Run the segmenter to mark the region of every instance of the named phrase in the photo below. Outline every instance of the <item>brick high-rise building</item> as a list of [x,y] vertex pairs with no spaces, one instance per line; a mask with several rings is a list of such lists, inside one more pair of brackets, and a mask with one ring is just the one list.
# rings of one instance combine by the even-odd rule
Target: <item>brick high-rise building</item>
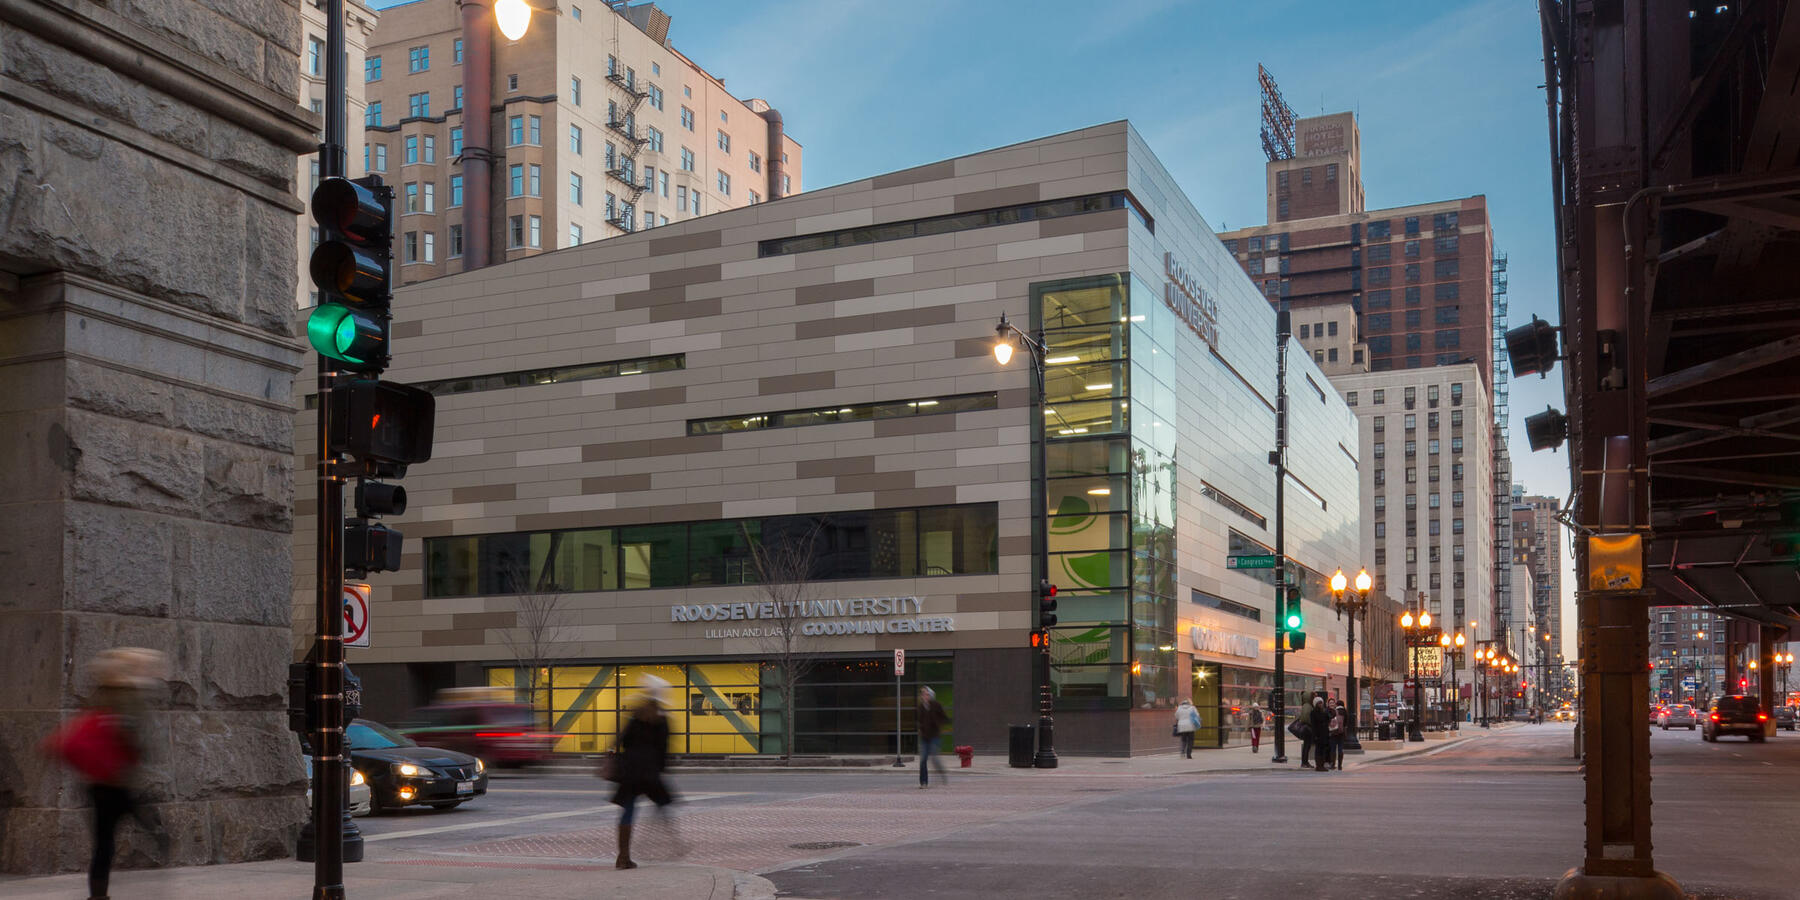
[[1493,365],[1493,285],[1490,276],[1495,244],[1483,195],[1367,211],[1360,171],[1360,132],[1353,113],[1339,113],[1296,120],[1296,156],[1267,162],[1268,224],[1221,233],[1221,239],[1267,297],[1289,302],[1298,338],[1328,375],[1473,362],[1481,367],[1485,384]]
[[[669,44],[670,17],[651,3],[619,8],[599,1],[564,5],[560,15],[536,15],[520,41],[492,34],[490,139],[491,179],[486,212],[490,264],[786,196],[801,189],[802,147],[785,133],[780,114],[762,100],[739,100],[715,77]],[[349,164],[383,176],[397,189],[396,251],[401,282],[414,282],[464,270],[465,223],[481,218],[480,201],[463,185],[474,143],[465,148],[464,91],[465,33],[457,2],[452,0],[421,0],[383,9],[364,62],[366,157]],[[468,63],[475,66],[484,57],[469,46]]]
[[1541,628],[1546,628],[1553,637],[1551,644],[1552,655],[1559,660],[1563,627],[1561,604],[1562,558],[1562,539],[1561,524],[1554,518],[1562,502],[1556,497],[1524,495],[1522,487],[1515,485],[1513,496],[1513,517],[1512,532],[1514,545],[1532,570],[1535,585],[1534,594],[1530,599]]

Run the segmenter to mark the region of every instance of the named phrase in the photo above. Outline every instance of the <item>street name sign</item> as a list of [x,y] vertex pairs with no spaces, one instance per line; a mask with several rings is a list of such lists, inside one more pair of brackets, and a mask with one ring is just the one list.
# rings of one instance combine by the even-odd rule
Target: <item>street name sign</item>
[[1253,555],[1227,556],[1227,569],[1274,569],[1276,557],[1272,555]]

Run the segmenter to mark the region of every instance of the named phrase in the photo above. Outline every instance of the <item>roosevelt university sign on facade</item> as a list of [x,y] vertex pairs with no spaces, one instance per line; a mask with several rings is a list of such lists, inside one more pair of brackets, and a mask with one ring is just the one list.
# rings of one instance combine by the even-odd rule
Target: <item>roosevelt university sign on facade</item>
[[37,753],[36,745],[92,693],[87,664],[102,647],[126,645],[159,648],[170,658],[170,682],[152,695],[144,735],[149,757],[142,793],[170,839],[165,850],[135,829],[122,830],[121,865],[193,864],[287,855],[304,809],[297,742],[284,728],[293,482],[292,389],[300,353],[294,335],[296,155],[315,146],[318,123],[296,100],[301,33],[297,6],[286,2],[104,4],[70,0],[0,0],[0,334],[0,439],[7,472],[0,485],[0,562],[9,577],[0,608],[0,870],[17,873],[80,868],[88,856],[87,800],[78,780]]

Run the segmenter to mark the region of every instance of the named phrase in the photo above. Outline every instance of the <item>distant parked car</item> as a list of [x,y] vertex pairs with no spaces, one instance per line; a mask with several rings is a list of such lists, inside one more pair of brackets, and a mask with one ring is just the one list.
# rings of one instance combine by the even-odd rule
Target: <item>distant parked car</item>
[[1693,707],[1682,704],[1672,704],[1661,708],[1657,723],[1665,731],[1672,727],[1685,727],[1691,731],[1697,727],[1699,715]]
[[1701,724],[1701,735],[1703,740],[1716,742],[1719,736],[1726,734],[1742,734],[1754,743],[1765,741],[1764,724],[1769,715],[1761,712],[1757,697],[1752,696],[1732,695],[1720,697],[1714,700]]
[[1791,706],[1777,706],[1773,711],[1773,716],[1777,728],[1792,731],[1796,730],[1796,709]]

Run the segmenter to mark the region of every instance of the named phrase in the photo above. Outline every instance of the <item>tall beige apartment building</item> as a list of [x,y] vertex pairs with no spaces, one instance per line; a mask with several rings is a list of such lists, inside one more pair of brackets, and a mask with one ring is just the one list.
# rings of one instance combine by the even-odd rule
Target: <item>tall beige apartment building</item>
[[[365,51],[377,23],[377,13],[358,0],[345,0],[346,25],[345,34],[348,77],[346,81],[346,121],[352,125],[345,134],[347,175],[364,175],[364,133],[353,125],[365,115],[366,101],[363,82],[359,74],[365,67]],[[322,3],[317,0],[305,0],[300,4],[302,32],[299,92],[301,103],[322,119],[325,113],[326,83],[326,42],[327,20]],[[306,271],[306,263],[317,240],[316,224],[307,210],[298,217],[296,229],[297,258],[301,264],[301,274],[296,283],[296,303],[301,308],[316,305],[316,289]],[[299,155],[296,166],[295,186],[303,204],[310,204],[311,193],[320,179],[320,163],[318,153]]]
[[400,283],[409,283],[463,271],[467,224],[484,219],[472,190],[465,192],[465,173],[479,148],[465,141],[464,63],[481,64],[470,40],[491,40],[491,134],[486,151],[493,173],[485,207],[491,264],[786,196],[801,189],[802,149],[783,130],[780,114],[762,100],[739,100],[715,77],[677,50],[668,40],[670,17],[652,4],[562,3],[554,15],[534,14],[527,34],[511,42],[494,30],[468,36],[455,0],[420,0],[384,10],[363,69],[367,171],[382,175],[397,191],[396,245]]

